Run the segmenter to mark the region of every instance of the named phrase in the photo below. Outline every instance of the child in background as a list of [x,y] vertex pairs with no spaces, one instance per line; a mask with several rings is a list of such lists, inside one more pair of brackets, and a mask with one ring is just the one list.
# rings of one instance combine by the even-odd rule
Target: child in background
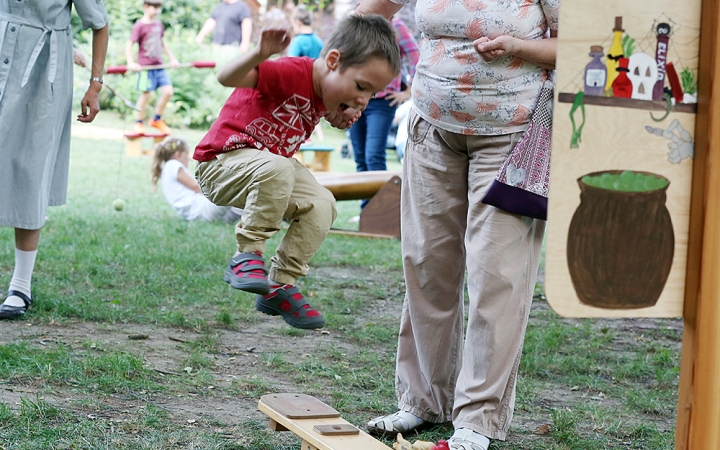
[[[293,155],[325,114],[362,110],[374,94],[382,90],[400,71],[400,56],[393,29],[387,20],[377,15],[358,16],[353,14],[339,23],[319,58],[291,57],[267,60],[288,46],[290,37],[287,29],[266,29],[262,31],[258,45],[249,52],[240,56],[219,71],[218,80],[225,86],[236,88],[223,107],[218,118],[197,147],[193,157],[199,161],[196,177],[204,194],[215,204],[233,206],[244,209],[242,219],[236,226],[237,251],[229,262],[224,278],[232,287],[257,294],[256,309],[269,315],[280,315],[292,327],[312,329],[325,326],[324,316],[311,307],[295,285],[298,278],[307,275],[309,261],[323,242],[336,216],[334,197]],[[267,240],[280,230],[283,217],[292,221],[277,248],[268,274],[263,256]]]
[[[300,57],[304,56],[315,59],[319,57],[323,46],[322,40],[313,32],[312,23],[312,13],[303,5],[299,5],[293,10],[292,19],[293,31],[295,35],[292,40],[288,49],[287,55]],[[322,126],[319,122],[314,131],[320,141],[324,140],[324,135]]]
[[323,42],[314,32],[312,26],[312,13],[304,5],[300,5],[293,11],[292,19],[293,31],[295,35],[292,40],[288,49],[287,56],[306,56],[312,58],[319,58],[323,46]]
[[[167,71],[163,69],[142,70],[142,66],[161,65],[163,51],[169,56],[171,67],[177,67],[179,63],[163,40],[164,28],[161,22],[156,19],[162,8],[162,0],[144,0],[144,16],[134,24],[130,38],[126,45],[126,55],[128,68],[135,71],[139,71],[137,90],[142,92],[136,104],[138,108],[137,119],[132,132],[139,133],[145,133],[143,124],[145,109],[149,102],[151,92],[160,89],[160,95],[157,100],[154,117],[149,121],[148,125],[159,130],[164,134],[170,134],[171,130],[161,118],[167,104],[173,94],[173,89]],[[138,62],[133,61],[133,43],[138,43]]]
[[187,166],[189,161],[189,145],[185,140],[177,137],[168,136],[155,146],[153,160],[151,168],[151,182],[155,187],[160,180],[161,189],[167,201],[183,219],[190,221],[194,220],[209,221],[220,221],[228,223],[233,223],[240,219],[243,210],[227,206],[218,206],[209,201],[201,192],[197,182],[193,177]]

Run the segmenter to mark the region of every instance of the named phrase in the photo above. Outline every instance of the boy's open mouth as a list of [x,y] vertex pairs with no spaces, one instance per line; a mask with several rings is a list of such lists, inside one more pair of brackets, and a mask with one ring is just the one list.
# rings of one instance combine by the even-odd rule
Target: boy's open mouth
[[347,104],[343,103],[342,102],[339,106],[340,111],[344,112],[344,111],[348,109],[350,107]]

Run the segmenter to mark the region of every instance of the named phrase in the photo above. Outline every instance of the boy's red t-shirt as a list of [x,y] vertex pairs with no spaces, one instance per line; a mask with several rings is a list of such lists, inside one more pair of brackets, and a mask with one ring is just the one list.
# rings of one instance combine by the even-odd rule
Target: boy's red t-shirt
[[155,20],[150,23],[145,23],[141,21],[137,21],[134,25],[131,33],[130,40],[139,44],[138,63],[143,66],[162,64],[162,54],[163,50],[162,43],[162,38],[164,34],[164,27],[160,21]]
[[322,98],[315,92],[312,76],[313,59],[305,57],[286,57],[261,63],[258,67],[258,80],[256,88],[236,88],[223,107],[218,118],[196,148],[193,157],[196,161],[211,161],[216,155],[237,149],[250,147],[269,151],[280,156],[291,157],[310,135],[326,111]]

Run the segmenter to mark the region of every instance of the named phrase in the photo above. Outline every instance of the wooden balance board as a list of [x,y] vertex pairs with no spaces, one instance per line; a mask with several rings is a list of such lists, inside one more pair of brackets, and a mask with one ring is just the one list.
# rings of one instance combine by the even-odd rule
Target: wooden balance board
[[301,450],[389,450],[388,446],[377,440],[340,417],[340,413],[336,410],[312,396],[301,394],[285,393],[287,394],[270,394],[262,396],[258,403],[258,409],[269,417],[270,421],[269,426],[273,431],[291,431],[302,439]]

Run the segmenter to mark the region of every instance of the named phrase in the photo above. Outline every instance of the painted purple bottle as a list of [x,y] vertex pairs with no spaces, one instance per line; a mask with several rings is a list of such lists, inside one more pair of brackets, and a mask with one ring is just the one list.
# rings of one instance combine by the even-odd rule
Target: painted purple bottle
[[605,64],[601,62],[600,58],[603,56],[603,50],[602,46],[592,45],[589,56],[593,57],[592,61],[588,63],[585,69],[584,80],[584,91],[585,95],[594,96],[603,96],[607,77],[607,69]]

